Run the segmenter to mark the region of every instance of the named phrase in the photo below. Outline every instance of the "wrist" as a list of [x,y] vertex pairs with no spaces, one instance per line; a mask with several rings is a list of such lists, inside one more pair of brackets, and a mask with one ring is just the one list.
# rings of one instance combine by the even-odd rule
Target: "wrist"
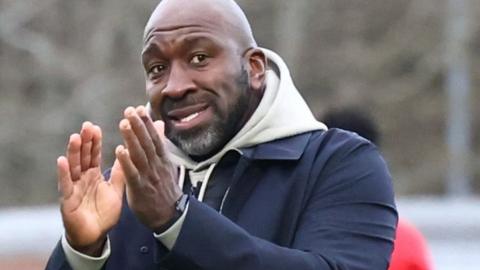
[[65,236],[67,241],[72,248],[80,253],[93,257],[100,257],[102,253],[107,237],[105,236],[102,237],[98,240],[91,244],[84,246],[80,245],[76,245],[76,244],[72,242],[67,233]]
[[175,224],[182,215],[185,210],[187,205],[188,205],[189,197],[187,194],[182,194],[179,199],[175,202],[174,208],[174,212],[173,216],[170,220],[163,224],[155,228],[154,231],[156,234],[160,234],[164,232],[170,228],[173,224]]

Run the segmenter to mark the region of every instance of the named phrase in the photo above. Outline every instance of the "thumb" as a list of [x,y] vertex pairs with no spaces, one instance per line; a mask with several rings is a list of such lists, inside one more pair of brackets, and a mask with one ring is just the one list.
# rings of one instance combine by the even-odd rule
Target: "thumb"
[[58,179],[57,186],[60,193],[62,197],[68,199],[72,194],[74,189],[69,167],[69,163],[67,158],[63,156],[62,156],[57,159],[57,175]]
[[110,182],[113,186],[116,191],[120,194],[123,194],[125,186],[125,175],[121,166],[118,159],[116,159],[113,166],[111,171]]

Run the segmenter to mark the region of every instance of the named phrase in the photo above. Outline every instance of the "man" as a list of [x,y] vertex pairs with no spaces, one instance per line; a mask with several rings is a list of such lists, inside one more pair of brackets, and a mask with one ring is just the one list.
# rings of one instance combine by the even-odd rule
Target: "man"
[[373,146],[361,138],[345,132],[327,131],[324,125],[317,122],[294,86],[285,63],[273,52],[257,47],[247,20],[240,8],[232,0],[164,0],[157,7],[146,25],[142,58],[146,76],[146,87],[149,105],[127,108],[119,127],[125,144],[116,148],[116,160],[110,172],[103,177],[100,169],[101,129],[88,122],[83,125],[81,132],[70,137],[66,156],[58,159],[59,185],[62,197],[60,201],[65,233],[49,261],[46,269],[221,269],[386,269],[390,256],[397,217],[390,178],[384,162]]

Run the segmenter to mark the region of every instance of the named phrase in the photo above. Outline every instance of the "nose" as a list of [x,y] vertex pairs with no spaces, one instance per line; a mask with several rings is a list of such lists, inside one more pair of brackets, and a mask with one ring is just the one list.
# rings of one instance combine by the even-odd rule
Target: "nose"
[[178,99],[183,97],[188,92],[195,90],[195,85],[193,79],[186,68],[179,63],[172,63],[167,83],[165,87],[162,91],[162,94],[169,97],[173,99]]

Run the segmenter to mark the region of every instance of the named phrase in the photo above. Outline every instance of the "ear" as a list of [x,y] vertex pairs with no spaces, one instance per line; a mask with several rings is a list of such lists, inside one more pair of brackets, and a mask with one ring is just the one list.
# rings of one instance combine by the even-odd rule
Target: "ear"
[[267,62],[266,56],[262,50],[258,48],[253,48],[248,51],[245,56],[248,63],[248,71],[250,80],[250,84],[251,88],[257,91],[262,91],[264,90],[266,74]]

